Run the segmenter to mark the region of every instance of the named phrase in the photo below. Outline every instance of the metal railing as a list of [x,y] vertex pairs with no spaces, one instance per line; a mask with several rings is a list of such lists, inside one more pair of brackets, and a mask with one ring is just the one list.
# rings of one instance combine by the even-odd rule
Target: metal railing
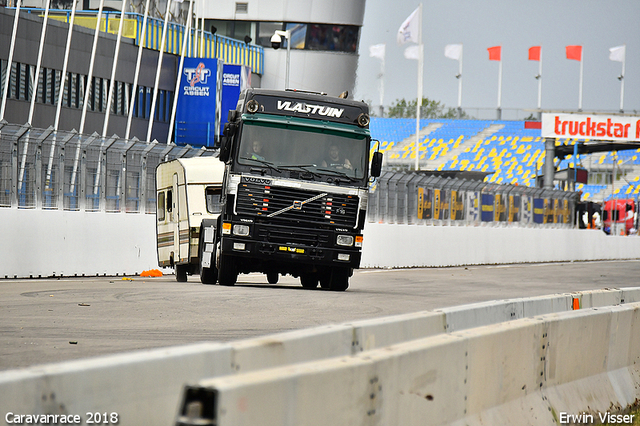
[[125,140],[116,135],[104,138],[97,134],[85,135],[72,131],[62,131],[54,132],[52,127],[44,129],[0,122],[0,207],[13,208],[140,213],[155,213],[155,168],[160,162],[181,157],[213,156],[215,151],[171,144],[149,143],[135,139]]
[[575,221],[576,204],[579,200],[579,193],[511,185],[501,185],[478,181],[446,178],[418,173],[384,172],[371,187],[368,205],[368,221],[381,223],[467,226],[504,226],[573,228]]
[[[262,46],[249,44],[242,41],[204,31],[198,31],[191,27],[186,56],[191,57],[218,58],[229,64],[244,65],[250,67],[252,72],[258,74],[264,74],[264,50]],[[146,34],[142,34],[144,16],[137,13],[126,12],[123,27],[123,37],[134,39],[136,45],[142,43],[144,47],[155,50],[160,50],[162,38],[163,20],[149,16],[146,30]],[[181,55],[185,26],[171,21],[167,26],[167,32],[165,42],[165,52],[177,55]],[[99,30],[113,34],[118,34],[120,11],[104,11]],[[92,29],[96,28],[97,11],[77,11],[74,24]],[[70,10],[52,9],[50,18],[68,23],[70,19]],[[45,10],[37,8],[27,8],[26,12],[43,15]]]

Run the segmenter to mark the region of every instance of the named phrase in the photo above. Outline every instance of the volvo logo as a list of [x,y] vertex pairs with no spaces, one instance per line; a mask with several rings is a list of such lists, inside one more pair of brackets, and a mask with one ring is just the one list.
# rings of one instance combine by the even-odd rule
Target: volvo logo
[[303,202],[301,201],[297,201],[297,200],[293,202],[293,209],[297,210],[301,210],[303,205]]

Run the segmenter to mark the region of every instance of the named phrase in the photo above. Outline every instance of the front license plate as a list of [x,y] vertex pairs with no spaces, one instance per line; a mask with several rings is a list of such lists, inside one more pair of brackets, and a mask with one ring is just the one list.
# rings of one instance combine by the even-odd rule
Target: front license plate
[[300,254],[304,254],[304,250],[303,248],[299,248],[288,246],[279,246],[279,251],[287,252],[292,253]]

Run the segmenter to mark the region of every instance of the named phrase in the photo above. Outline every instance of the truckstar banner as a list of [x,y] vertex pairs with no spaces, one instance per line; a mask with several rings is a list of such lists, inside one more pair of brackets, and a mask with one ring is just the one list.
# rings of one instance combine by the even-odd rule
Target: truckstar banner
[[596,115],[542,113],[541,136],[551,138],[570,138],[596,140],[631,141],[635,142],[640,141],[640,117]]
[[222,62],[216,59],[194,58],[185,58],[183,71],[180,77],[180,89],[176,113],[175,132],[176,144],[181,145],[203,146],[212,147],[220,133],[221,106],[222,92],[221,88],[222,80]]

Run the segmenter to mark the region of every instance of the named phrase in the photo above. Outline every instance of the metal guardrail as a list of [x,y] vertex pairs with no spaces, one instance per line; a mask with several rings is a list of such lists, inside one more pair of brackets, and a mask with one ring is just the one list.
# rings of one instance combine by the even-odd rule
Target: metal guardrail
[[78,134],[74,131],[62,131],[54,132],[52,127],[44,129],[0,122],[0,207],[61,210],[117,212],[155,213],[155,167],[162,161],[184,157],[213,156],[215,151],[171,144],[147,143],[136,139],[126,140],[115,135],[104,138],[95,133],[91,135]]
[[418,173],[388,172],[383,173],[372,186],[368,206],[368,222],[407,224],[493,226],[550,227],[570,228],[574,226],[574,220],[579,193],[521,186],[494,184],[480,181],[446,178]]

